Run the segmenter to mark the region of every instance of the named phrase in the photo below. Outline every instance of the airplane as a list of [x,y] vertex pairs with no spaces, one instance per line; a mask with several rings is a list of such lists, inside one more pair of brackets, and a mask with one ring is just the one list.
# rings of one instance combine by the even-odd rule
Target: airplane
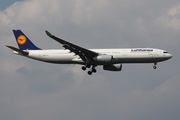
[[82,65],[82,70],[85,71],[88,67],[89,69],[88,74],[90,75],[97,72],[96,67],[99,66],[103,66],[104,71],[105,70],[112,71],[121,71],[122,69],[122,64],[127,63],[152,63],[154,64],[153,68],[155,69],[157,68],[156,66],[158,62],[161,62],[169,59],[173,56],[171,54],[164,50],[152,48],[134,48],[112,49],[87,49],[69,42],[57,37],[49,32],[45,31],[47,35],[48,36],[61,44],[64,49],[60,49],[44,50],[34,45],[26,35],[20,30],[13,30],[14,35],[16,39],[19,49],[15,47],[7,45],[6,46],[14,51],[15,54],[19,55],[36,60],[37,60],[50,63],[61,64],[78,64]]

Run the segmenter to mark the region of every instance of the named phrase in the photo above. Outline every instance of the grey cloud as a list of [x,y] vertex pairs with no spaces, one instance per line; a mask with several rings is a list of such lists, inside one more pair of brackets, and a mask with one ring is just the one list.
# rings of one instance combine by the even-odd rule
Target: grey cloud
[[[179,41],[180,37],[179,32],[179,18],[180,12],[179,5],[179,1],[175,0],[171,1],[139,0],[132,1],[128,0],[98,0],[89,1],[85,0],[65,1],[54,0],[50,2],[45,0],[29,0],[25,1],[17,2],[0,12],[0,91],[0,119],[7,120],[24,120],[33,119],[46,120],[50,119],[54,120],[59,119],[67,120],[72,119],[84,120],[85,119],[90,120],[94,119],[103,120],[116,119],[135,120],[153,119],[158,120],[179,120],[179,103],[180,99],[179,90],[179,69],[180,71],[179,62]],[[22,29],[33,42],[40,48],[62,48],[60,44],[47,37],[43,30],[48,30],[60,37],[76,44],[89,48],[102,48],[125,47],[154,47],[164,49],[173,54],[173,58],[168,61],[162,63],[158,63],[158,70],[152,70],[152,64],[145,64],[129,65],[123,64],[123,71],[119,72],[111,72],[103,71],[101,66],[97,68],[98,72],[92,76],[88,76],[85,72],[81,71],[80,65],[63,65],[44,63],[14,55],[9,49],[5,47],[6,44],[16,46],[15,40],[12,33],[11,29]]]

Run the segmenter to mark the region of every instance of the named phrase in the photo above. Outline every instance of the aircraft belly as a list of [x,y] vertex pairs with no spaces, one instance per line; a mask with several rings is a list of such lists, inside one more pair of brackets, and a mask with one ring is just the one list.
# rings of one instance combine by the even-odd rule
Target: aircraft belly
[[160,58],[159,56],[159,58],[155,58],[149,57],[150,58],[146,57],[141,57],[137,58],[120,58],[117,60],[115,61],[119,61],[121,63],[151,63],[164,61],[164,58]]

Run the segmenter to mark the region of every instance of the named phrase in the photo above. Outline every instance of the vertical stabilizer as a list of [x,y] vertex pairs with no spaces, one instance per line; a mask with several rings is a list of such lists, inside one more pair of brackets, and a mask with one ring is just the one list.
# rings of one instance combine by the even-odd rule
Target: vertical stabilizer
[[40,50],[40,48],[36,47],[29,39],[21,30],[13,30],[14,35],[16,39],[16,41],[18,45],[20,50]]

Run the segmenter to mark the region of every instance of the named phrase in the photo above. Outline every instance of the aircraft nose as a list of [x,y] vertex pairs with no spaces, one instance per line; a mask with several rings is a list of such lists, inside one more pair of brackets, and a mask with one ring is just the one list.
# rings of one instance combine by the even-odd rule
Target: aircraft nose
[[168,54],[169,59],[173,57],[171,54]]

